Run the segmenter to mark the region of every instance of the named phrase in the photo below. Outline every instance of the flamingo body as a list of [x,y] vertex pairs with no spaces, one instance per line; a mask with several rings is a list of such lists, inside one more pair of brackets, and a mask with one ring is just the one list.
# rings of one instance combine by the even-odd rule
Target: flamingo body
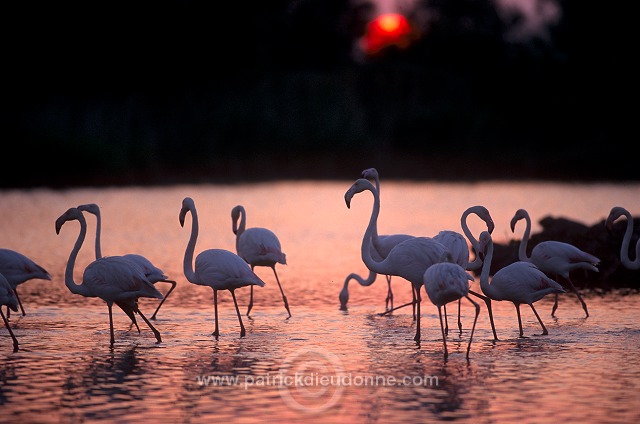
[[[51,276],[48,271],[28,257],[21,253],[10,249],[0,248],[0,272],[5,278],[14,292],[23,316],[26,314],[17,293],[17,286],[26,282],[32,279],[36,279],[51,280]],[[7,312],[8,317],[10,313],[8,307]]]

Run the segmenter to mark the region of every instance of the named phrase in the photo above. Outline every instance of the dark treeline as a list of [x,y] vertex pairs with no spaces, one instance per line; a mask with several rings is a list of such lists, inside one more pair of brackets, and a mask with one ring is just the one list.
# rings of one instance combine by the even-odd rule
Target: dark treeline
[[12,16],[20,30],[15,32],[5,55],[5,157],[18,159],[2,168],[2,187],[153,184],[286,178],[353,178],[362,169],[376,165],[386,178],[465,179],[490,178],[600,180],[638,180],[637,159],[620,148],[630,136],[630,114],[623,105],[633,88],[630,52],[624,52],[623,18],[613,6],[575,0],[557,1],[561,17],[542,34],[519,40],[511,37],[523,20],[516,12],[508,17],[487,0],[425,0],[405,12],[421,35],[407,50],[390,48],[371,58],[358,58],[353,48],[373,14],[373,5],[342,0],[301,0],[203,6],[194,2],[114,7],[105,3],[74,11],[55,9],[19,10]]

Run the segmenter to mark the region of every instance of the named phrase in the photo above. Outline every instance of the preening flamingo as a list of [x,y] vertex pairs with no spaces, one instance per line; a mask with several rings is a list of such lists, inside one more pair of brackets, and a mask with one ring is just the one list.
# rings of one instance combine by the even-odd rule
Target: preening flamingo
[[495,273],[489,283],[489,276],[494,247],[491,236],[487,231],[483,231],[480,236],[480,251],[484,258],[480,279],[481,289],[486,296],[495,301],[509,301],[513,303],[516,309],[518,318],[520,337],[524,337],[520,311],[520,304],[529,304],[543,330],[542,335],[547,335],[548,331],[534,307],[533,304],[548,294],[565,292],[564,288],[545,274],[532,263],[527,261],[518,261],[508,265]]
[[219,330],[217,296],[218,290],[230,290],[241,329],[240,337],[244,337],[246,333],[236,299],[235,290],[239,288],[254,285],[262,287],[266,284],[253,272],[247,262],[235,253],[222,249],[207,249],[197,255],[194,269],[193,262],[194,252],[199,230],[198,218],[195,203],[190,197],[185,197],[182,202],[179,218],[180,225],[184,227],[186,215],[189,211],[192,216],[192,225],[191,234],[185,252],[183,266],[185,276],[190,283],[209,287],[213,289],[215,320],[215,328],[213,334],[217,340],[219,336]]
[[57,219],[55,223],[56,234],[59,234],[62,227],[68,221],[77,220],[80,224],[80,229],[78,237],[70,254],[65,271],[65,284],[72,293],[88,297],[99,297],[107,303],[109,313],[110,333],[110,345],[113,346],[115,342],[112,312],[112,307],[115,302],[134,321],[133,314],[136,313],[141,316],[154,334],[158,343],[162,342],[160,334],[140,310],[137,302],[140,297],[163,299],[162,295],[147,278],[139,266],[133,262],[120,256],[115,256],[97,259],[89,264],[84,271],[80,285],[74,281],[74,268],[76,259],[86,236],[87,226],[86,221],[81,211],[77,208],[70,208]]
[[631,261],[629,250],[633,234],[634,226],[633,218],[630,212],[624,208],[619,206],[615,206],[611,210],[606,220],[605,225],[607,229],[612,230],[614,221],[623,216],[628,220],[620,250],[620,260],[625,268],[632,270],[636,270],[640,269],[640,239],[636,240],[635,249],[635,259]]
[[15,294],[14,290],[8,281],[3,274],[0,274],[0,314],[9,333],[12,339],[13,343],[13,351],[16,352],[19,350],[19,346],[18,341],[12,330],[8,321],[3,312],[1,307],[6,305],[8,309],[12,309],[14,312],[18,312],[18,300]]
[[399,276],[410,282],[412,287],[412,292],[415,300],[417,325],[416,333],[414,340],[419,343],[420,339],[420,306],[421,298],[420,289],[423,284],[424,273],[432,264],[450,260],[450,253],[444,245],[428,237],[413,237],[400,243],[390,250],[388,255],[381,261],[372,260],[371,252],[372,234],[376,226],[380,208],[380,200],[377,190],[367,179],[358,179],[345,193],[345,201],[348,208],[354,195],[368,190],[373,194],[374,200],[371,216],[363,238],[361,249],[361,257],[368,269],[379,274]]
[[[527,261],[536,265],[540,270],[548,275],[561,277],[568,283],[569,287],[577,296],[584,310],[587,318],[589,315],[587,306],[582,297],[574,285],[570,278],[570,272],[576,269],[582,269],[595,272],[599,272],[597,266],[600,262],[600,259],[589,253],[585,252],[573,245],[568,243],[557,241],[544,241],[537,244],[532,250],[530,256],[527,256],[527,246],[530,235],[531,227],[531,220],[528,212],[524,209],[518,209],[510,223],[512,231],[514,233],[517,221],[524,219],[526,223],[526,228],[520,243],[518,254],[520,261]],[[558,306],[558,293],[555,293],[555,301],[550,315],[555,316],[555,312]]]
[[[232,219],[232,228],[233,232],[236,236],[236,253],[250,265],[252,272],[256,266],[265,266],[271,268],[275,276],[287,312],[290,318],[291,314],[287,298],[284,293],[276,271],[276,263],[286,265],[286,255],[282,250],[280,241],[274,232],[266,228],[258,227],[246,228],[246,213],[245,209],[242,205],[238,205],[233,208],[231,213]],[[250,301],[248,306],[246,315],[248,316],[253,306],[253,284],[250,287]]]
[[[121,256],[130,260],[139,265],[151,283],[155,284],[159,282],[168,283],[172,286],[164,296],[151,317],[154,321],[158,312],[161,307],[176,286],[176,281],[168,279],[168,277],[161,269],[157,267],[148,259],[142,255],[130,253]],[[79,210],[92,214],[96,217],[95,253],[96,260],[102,258],[101,249],[101,215],[99,206],[94,203],[90,204],[78,205]]]
[[[17,299],[19,307],[23,316],[26,314],[17,292],[17,286],[33,279],[51,280],[51,275],[41,266],[28,257],[21,253],[10,249],[0,248],[0,272],[9,283]],[[10,308],[7,306],[7,318],[10,318]]]
[[473,277],[467,273],[465,269],[456,263],[451,263],[444,262],[431,265],[425,272],[423,276],[424,287],[428,297],[433,304],[437,306],[441,329],[444,348],[444,354],[445,360],[448,356],[446,340],[446,334],[443,322],[442,313],[442,307],[446,304],[464,297],[470,301],[475,307],[475,316],[469,339],[466,355],[468,359],[472,340],[480,310],[479,304],[472,300],[469,296],[469,280],[474,281]]

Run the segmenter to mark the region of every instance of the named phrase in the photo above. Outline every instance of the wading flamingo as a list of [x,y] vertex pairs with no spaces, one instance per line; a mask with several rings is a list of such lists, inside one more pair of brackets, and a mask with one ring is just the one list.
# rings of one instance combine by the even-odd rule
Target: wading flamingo
[[187,280],[193,284],[212,287],[213,291],[215,320],[215,328],[213,334],[217,341],[219,337],[219,330],[217,296],[218,290],[229,290],[233,299],[241,330],[240,337],[244,337],[246,333],[236,299],[235,290],[246,286],[257,285],[262,287],[266,284],[253,272],[247,262],[235,253],[222,249],[207,249],[197,255],[194,269],[193,262],[194,252],[199,230],[198,218],[195,203],[190,197],[185,197],[182,202],[179,218],[180,225],[184,227],[186,215],[189,211],[192,216],[192,225],[191,234],[185,251],[183,264],[184,274]]
[[[36,263],[31,259],[23,254],[10,249],[0,248],[0,271],[9,283],[17,299],[22,316],[25,316],[25,311],[18,295],[17,290],[17,286],[26,282],[32,279],[36,279],[51,280],[51,275],[41,266]],[[7,306],[7,318],[10,318],[10,308]]]
[[373,194],[374,200],[371,216],[363,238],[361,249],[361,257],[368,269],[378,274],[398,276],[403,278],[411,283],[413,296],[415,300],[416,308],[417,329],[414,339],[418,344],[420,341],[420,308],[421,298],[420,289],[423,284],[424,272],[432,265],[436,263],[450,260],[450,253],[444,245],[428,237],[413,237],[396,245],[382,261],[376,262],[371,255],[372,234],[376,226],[380,208],[380,200],[377,190],[367,179],[358,179],[345,193],[345,201],[348,208],[354,195],[368,190]]
[[[236,236],[236,253],[249,264],[252,272],[256,266],[265,266],[271,268],[275,276],[287,312],[290,318],[291,314],[287,298],[284,293],[276,271],[276,263],[286,265],[286,256],[281,247],[281,243],[275,233],[268,229],[260,227],[256,227],[246,228],[246,213],[245,209],[242,205],[238,205],[233,208],[231,213],[232,219],[232,228],[233,232]],[[253,305],[253,284],[250,287],[250,300],[246,314],[248,317]]]
[[634,225],[633,218],[629,211],[622,207],[616,206],[611,209],[609,216],[606,219],[605,225],[607,229],[612,230],[614,222],[620,217],[625,216],[627,220],[627,224],[623,238],[620,251],[620,260],[625,268],[632,270],[636,270],[640,269],[640,239],[637,240],[635,246],[635,259],[631,261],[629,250],[633,233],[633,229]]
[[519,336],[524,337],[520,311],[520,304],[529,304],[543,330],[542,335],[547,335],[548,331],[534,307],[533,304],[548,294],[565,292],[564,288],[539,269],[533,263],[526,261],[520,261],[510,264],[496,272],[489,283],[489,274],[494,248],[491,236],[487,231],[483,231],[480,236],[480,251],[484,258],[480,279],[480,285],[484,294],[491,299],[497,301],[509,301],[513,303],[517,312],[519,327]]
[[115,342],[112,312],[112,307],[115,302],[135,323],[134,312],[141,316],[153,333],[158,343],[162,342],[160,334],[140,310],[137,302],[140,297],[163,299],[162,295],[147,278],[138,265],[131,261],[120,256],[115,256],[97,259],[91,263],[85,268],[81,283],[77,284],[73,279],[75,262],[86,236],[87,226],[84,216],[78,208],[70,208],[55,221],[56,234],[59,234],[62,227],[68,221],[77,220],[80,224],[80,232],[68,260],[65,271],[65,284],[72,293],[88,297],[99,297],[107,303],[109,313],[110,333],[110,345],[113,346]]
[[425,290],[432,303],[437,306],[441,329],[444,348],[444,354],[445,360],[448,356],[446,340],[446,334],[443,322],[442,313],[442,307],[448,303],[458,300],[464,297],[470,301],[475,307],[475,316],[469,339],[466,355],[468,359],[472,340],[480,310],[479,304],[472,300],[469,296],[469,280],[474,281],[474,277],[468,274],[465,269],[456,263],[451,263],[444,262],[431,265],[425,272],[423,278]]
[[[526,227],[519,246],[518,256],[520,261],[527,261],[536,265],[541,271],[550,276],[556,276],[561,277],[568,283],[569,287],[577,296],[587,317],[589,317],[587,306],[579,292],[574,285],[570,278],[570,272],[576,269],[582,269],[595,272],[599,272],[596,265],[600,263],[600,259],[589,253],[585,252],[571,244],[558,241],[544,241],[537,244],[532,250],[530,256],[527,256],[527,246],[530,235],[531,227],[531,220],[528,212],[524,209],[518,209],[510,223],[511,228],[513,233],[515,230],[515,225],[519,220],[524,219],[526,223]],[[550,315],[555,316],[555,312],[558,306],[558,294],[556,291],[554,304]]]
[[[150,319],[155,320],[158,312],[161,307],[176,286],[176,281],[167,279],[169,278],[161,269],[157,267],[148,259],[142,255],[130,253],[121,256],[136,263],[143,271],[151,283],[155,285],[157,282],[169,283],[171,287],[164,296],[154,312]],[[101,249],[101,215],[99,206],[94,203],[90,204],[85,204],[78,206],[79,210],[92,214],[96,217],[95,253],[96,260],[102,258]]]

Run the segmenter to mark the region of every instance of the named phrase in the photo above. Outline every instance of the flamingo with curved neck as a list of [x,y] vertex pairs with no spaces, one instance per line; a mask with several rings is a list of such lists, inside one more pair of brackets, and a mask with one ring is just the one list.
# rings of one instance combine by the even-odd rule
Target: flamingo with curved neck
[[[569,287],[577,296],[587,317],[589,317],[587,306],[581,295],[573,283],[570,277],[570,272],[577,269],[583,269],[588,271],[599,272],[596,265],[600,263],[600,259],[589,253],[585,252],[573,245],[568,243],[557,241],[544,241],[537,244],[532,250],[530,256],[527,255],[527,245],[529,240],[531,228],[531,220],[528,212],[524,209],[518,209],[510,223],[511,228],[513,233],[515,230],[515,225],[519,220],[524,219],[526,223],[525,230],[519,246],[518,255],[520,261],[526,261],[535,264],[540,270],[546,274],[561,277],[568,283]],[[555,316],[555,312],[558,306],[558,293],[555,293],[555,301],[550,315]]]
[[188,281],[193,284],[211,287],[213,291],[215,318],[215,328],[213,334],[217,340],[219,336],[219,328],[217,296],[219,290],[230,290],[241,329],[240,337],[244,337],[246,333],[238,306],[235,294],[236,289],[252,285],[263,287],[265,283],[253,272],[246,261],[239,256],[227,250],[221,249],[207,249],[198,254],[193,265],[194,252],[199,230],[198,216],[194,201],[189,197],[185,197],[182,202],[179,218],[180,225],[184,227],[186,214],[191,212],[192,220],[192,226],[189,240],[185,250],[183,265],[183,272]]
[[428,237],[413,237],[400,243],[390,250],[388,255],[382,261],[375,261],[371,254],[372,234],[376,227],[380,208],[380,200],[377,190],[367,179],[358,179],[345,193],[345,201],[348,208],[354,195],[368,190],[373,194],[374,201],[371,216],[363,237],[361,248],[361,257],[368,269],[379,274],[399,276],[409,281],[412,287],[412,291],[416,304],[417,329],[414,340],[419,343],[420,339],[420,305],[421,301],[420,288],[423,284],[423,275],[427,268],[437,262],[450,261],[450,253],[444,245]]
[[[176,286],[176,281],[168,279],[168,277],[162,270],[157,267],[148,259],[142,255],[130,253],[121,256],[138,264],[141,268],[151,283],[155,284],[159,282],[168,283],[172,286],[163,297],[150,319],[155,320],[158,312],[161,307]],[[78,209],[84,212],[90,213],[96,217],[95,253],[96,260],[102,258],[101,249],[101,215],[99,206],[95,203],[79,205]],[[134,319],[133,323],[137,325]]]
[[565,292],[562,286],[550,278],[532,263],[527,261],[518,261],[500,269],[489,282],[489,275],[494,248],[491,236],[487,231],[483,231],[480,236],[480,251],[484,258],[480,279],[480,285],[483,292],[488,298],[497,301],[507,300],[513,303],[517,312],[519,327],[519,336],[524,338],[520,309],[520,304],[528,304],[533,311],[543,331],[542,335],[547,335],[548,331],[534,307],[533,304],[548,294]]
[[162,342],[160,334],[139,309],[137,302],[140,297],[163,299],[162,295],[147,278],[139,267],[133,262],[120,256],[115,256],[97,259],[91,263],[85,268],[81,283],[75,283],[73,271],[78,254],[86,237],[87,226],[86,221],[81,211],[76,208],[70,208],[55,221],[56,234],[59,234],[62,227],[68,221],[77,220],[80,224],[80,231],[69,257],[65,270],[65,284],[71,293],[87,297],[99,297],[107,303],[109,313],[110,331],[110,343],[112,347],[115,342],[113,324],[112,307],[115,302],[135,323],[134,313],[140,315],[154,334],[158,343]]
[[635,251],[635,259],[632,261],[630,257],[630,246],[634,228],[634,223],[633,218],[630,212],[624,208],[619,206],[614,206],[611,210],[606,220],[605,225],[607,229],[612,230],[614,221],[623,216],[627,218],[627,223],[620,250],[620,260],[625,268],[632,270],[636,270],[640,269],[640,239],[636,240]]

